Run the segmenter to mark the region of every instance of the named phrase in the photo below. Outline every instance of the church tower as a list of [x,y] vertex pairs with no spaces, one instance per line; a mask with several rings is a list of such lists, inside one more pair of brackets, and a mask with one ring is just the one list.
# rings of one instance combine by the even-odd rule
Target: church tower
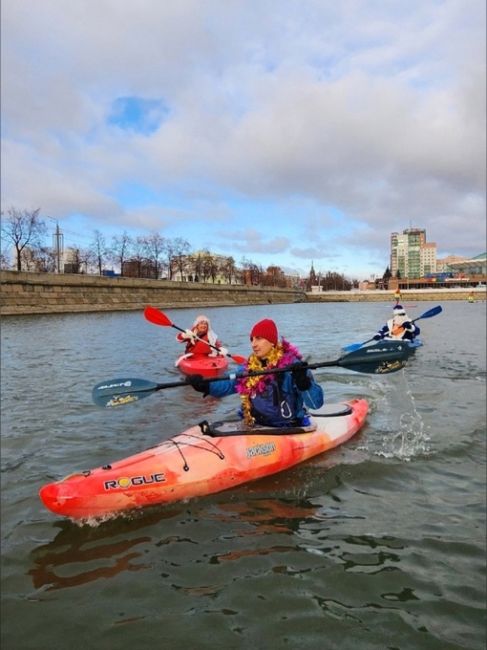
[[311,287],[316,285],[317,283],[317,278],[312,261],[309,275],[308,284],[308,291],[311,291]]

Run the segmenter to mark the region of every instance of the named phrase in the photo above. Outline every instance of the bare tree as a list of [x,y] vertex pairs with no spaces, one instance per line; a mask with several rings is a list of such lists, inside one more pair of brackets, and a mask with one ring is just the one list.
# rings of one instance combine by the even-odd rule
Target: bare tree
[[214,255],[210,255],[210,257],[208,260],[208,264],[209,276],[211,277],[213,284],[214,284],[218,275],[220,271],[220,267],[219,260]]
[[174,240],[167,239],[165,243],[165,267],[167,270],[167,279],[172,280],[174,272],[176,271],[175,251]]
[[256,286],[261,284],[264,273],[262,267],[257,265],[250,261],[245,258],[243,258],[241,262],[242,270],[243,268],[244,283]]
[[2,219],[1,233],[12,243],[15,249],[17,271],[22,271],[22,251],[28,246],[35,248],[40,247],[43,238],[47,232],[47,228],[45,223],[39,216],[40,208],[33,211],[21,210],[11,207],[7,212],[7,216]]
[[325,291],[350,290],[352,286],[350,281],[346,279],[344,275],[339,273],[335,271],[328,271],[323,277],[322,286]]
[[263,286],[286,287],[286,280],[285,275],[281,268],[277,266],[269,266],[266,271],[262,280]]
[[214,261],[212,256],[209,250],[205,249],[202,254],[202,278],[205,283],[207,279],[211,277],[214,265]]
[[0,256],[0,269],[5,270],[7,270],[11,268],[10,260],[9,259],[7,254],[1,251]]
[[179,271],[181,281],[183,278],[183,274],[188,261],[187,258],[191,248],[189,242],[182,238],[178,237],[171,241],[167,241],[166,250],[169,260],[169,279],[172,279],[172,267]]
[[235,261],[233,257],[229,256],[230,257],[226,257],[221,265],[220,269],[226,280],[227,280],[228,284],[232,284],[232,279],[235,279],[236,269],[235,265]]
[[111,261],[115,262],[120,268],[120,272],[123,277],[124,272],[123,269],[124,263],[129,256],[133,241],[125,230],[120,236],[113,236],[111,246],[109,249],[108,254]]
[[22,264],[26,270],[30,271],[56,273],[57,267],[57,260],[55,251],[49,247],[41,247],[37,248],[24,248],[21,254],[22,260]]
[[147,277],[147,261],[145,255],[145,238],[142,236],[137,236],[133,241],[131,260],[135,264],[136,270],[136,277]]
[[107,250],[106,241],[104,236],[99,230],[95,230],[93,238],[90,249],[96,262],[98,273],[101,277],[103,271],[104,261],[107,254]]
[[11,259],[11,246],[7,244],[0,239],[0,269],[5,270],[11,269],[12,264]]
[[196,282],[200,282],[202,278],[203,274],[203,256],[199,253],[192,257],[193,267],[193,280]]
[[150,235],[144,238],[144,247],[147,259],[154,271],[155,280],[159,278],[164,264],[162,259],[166,249],[166,240],[157,232],[152,232]]

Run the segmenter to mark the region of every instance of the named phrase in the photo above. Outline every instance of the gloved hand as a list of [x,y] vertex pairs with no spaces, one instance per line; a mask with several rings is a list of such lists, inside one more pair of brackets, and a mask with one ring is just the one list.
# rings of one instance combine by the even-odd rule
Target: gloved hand
[[191,329],[186,329],[182,334],[182,338],[185,340],[190,340],[193,345],[196,341],[196,337],[194,333]]
[[373,340],[378,341],[382,339],[382,336],[380,334],[376,334],[373,338]]
[[206,397],[209,393],[209,382],[200,375],[196,374],[197,375],[188,375],[186,378],[187,383],[191,385],[193,389],[199,392],[203,393],[203,397]]
[[304,391],[309,389],[311,385],[311,380],[307,373],[308,364],[304,361],[300,361],[293,364],[292,369],[292,375],[294,382],[296,386],[300,391]]
[[410,331],[414,331],[414,325],[409,321],[405,321],[402,325],[405,330]]
[[227,356],[228,354],[228,349],[224,347],[220,347],[219,350],[219,354],[223,356]]

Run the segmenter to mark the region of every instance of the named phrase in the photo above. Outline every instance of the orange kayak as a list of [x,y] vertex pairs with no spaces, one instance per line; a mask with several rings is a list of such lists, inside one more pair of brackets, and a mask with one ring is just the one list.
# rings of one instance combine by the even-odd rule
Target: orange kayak
[[364,398],[322,407],[310,414],[310,425],[299,429],[242,429],[242,421],[223,422],[214,424],[201,423],[145,451],[95,469],[77,472],[59,481],[47,484],[40,489],[40,497],[45,507],[57,514],[77,520],[106,517],[150,505],[165,504],[211,494],[282,471],[346,442],[363,426],[368,412],[368,403]]
[[185,354],[176,361],[176,365],[183,374],[187,375],[194,374],[198,374],[206,378],[217,377],[223,374],[227,369],[229,364],[228,359],[223,356],[199,355],[194,355],[192,354],[187,356]]

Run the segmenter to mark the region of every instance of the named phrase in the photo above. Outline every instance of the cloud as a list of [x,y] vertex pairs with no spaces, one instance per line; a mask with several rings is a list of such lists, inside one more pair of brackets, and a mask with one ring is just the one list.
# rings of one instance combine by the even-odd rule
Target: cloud
[[231,231],[229,232],[219,231],[219,236],[227,242],[225,245],[236,251],[244,254],[257,253],[264,253],[268,255],[275,255],[284,252],[289,248],[290,242],[288,238],[280,236],[267,238],[263,236],[261,232],[251,228],[238,231]]
[[93,227],[159,228],[204,243],[262,259],[302,264],[310,257],[327,261],[330,254],[367,268],[372,257],[382,267],[388,263],[390,233],[414,225],[426,228],[429,241],[436,241],[440,251],[475,255],[485,238],[485,3],[480,0],[413,0],[407,4],[352,0],[336,3],[282,0],[276,13],[274,0],[249,1],[185,0],[175,3],[141,0],[137,4],[100,0],[95,11],[83,0],[6,1],[2,8],[2,203],[22,208],[40,206],[48,214],[70,219],[79,213]]

